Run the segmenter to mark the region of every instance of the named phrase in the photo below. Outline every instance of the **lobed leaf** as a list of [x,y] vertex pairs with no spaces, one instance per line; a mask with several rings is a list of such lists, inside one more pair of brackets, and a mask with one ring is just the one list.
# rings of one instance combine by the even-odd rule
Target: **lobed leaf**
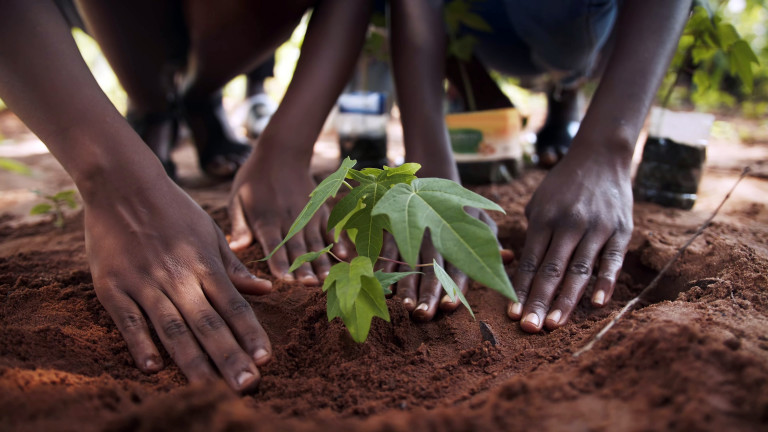
[[361,343],[367,339],[373,317],[378,316],[386,321],[390,319],[382,286],[375,277],[363,276],[359,279],[361,283],[357,296],[347,312],[342,307],[342,296],[339,291],[344,287],[337,281],[331,284],[327,290],[327,316],[329,321],[336,317],[340,317],[355,341]]
[[284,239],[266,256],[259,261],[265,261],[271,258],[277,250],[284,245],[287,241],[304,228],[316,213],[324,204],[328,198],[335,197],[339,189],[344,182],[347,174],[357,162],[347,157],[342,163],[338,170],[330,175],[319,184],[310,194],[310,200],[294,221]]
[[471,278],[501,293],[508,298],[516,300],[514,291],[504,269],[496,238],[490,228],[484,223],[466,213],[462,207],[467,206],[489,210],[504,211],[497,204],[449,180],[432,178],[414,180],[410,185],[402,184],[396,185],[381,198],[372,211],[372,215],[386,215],[389,220],[390,228],[403,258],[411,267],[415,267],[425,230],[429,228],[432,242],[436,249],[449,261]]

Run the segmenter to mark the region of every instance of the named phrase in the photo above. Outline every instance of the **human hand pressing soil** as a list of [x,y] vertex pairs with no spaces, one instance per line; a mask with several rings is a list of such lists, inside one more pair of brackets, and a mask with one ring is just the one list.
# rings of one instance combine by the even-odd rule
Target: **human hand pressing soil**
[[[264,163],[265,158],[251,157],[237,174],[234,181],[230,198],[229,213],[232,224],[230,247],[234,250],[242,250],[257,240],[267,256],[286,236],[293,222],[305,206],[309,195],[316,185],[306,168],[292,168],[296,163],[289,161]],[[303,230],[288,241],[285,248],[280,248],[267,262],[271,272],[274,276],[285,281],[297,280],[307,286],[319,286],[330,271],[331,263],[326,254],[311,262],[301,265],[294,274],[289,271],[291,263],[302,254],[323,249],[333,242],[333,235],[326,231],[328,211],[324,205]],[[354,249],[345,241],[341,241],[334,246],[333,252],[339,258],[346,259]]]
[[[468,292],[470,280],[466,275],[448,262],[437,252],[432,243],[428,232],[424,238],[420,255],[419,263],[428,265],[414,269],[422,273],[405,277],[399,281],[393,289],[393,293],[400,299],[407,310],[419,321],[428,321],[432,319],[439,309],[445,312],[451,312],[460,306],[460,300],[457,296],[453,302],[448,295],[443,293],[442,286],[438,280],[431,264],[434,260],[445,269],[448,274],[455,282],[464,295]],[[394,238],[386,232],[381,253],[382,260],[377,263],[375,270],[381,270],[385,272],[402,272],[413,271],[410,267],[400,262],[400,258]],[[469,207],[466,212],[488,224],[492,232],[497,236],[498,229],[491,217],[484,211]],[[506,250],[501,250],[502,259],[505,263],[511,261],[513,252]]]
[[525,214],[529,222],[525,245],[513,281],[520,303],[510,302],[507,312],[510,318],[521,321],[521,328],[528,332],[539,332],[543,327],[554,329],[565,324],[581,298],[595,268],[598,272],[591,303],[594,307],[602,307],[610,300],[632,234],[632,192],[628,164],[618,164],[599,153],[585,155],[575,150],[570,153],[549,173],[526,206]]
[[228,247],[223,235],[211,218],[182,191],[167,179],[160,181],[149,196],[89,202],[85,206],[85,226],[86,246],[97,296],[120,330],[138,367],[147,374],[161,370],[164,364],[152,339],[144,315],[148,317],[169,354],[191,382],[217,379],[217,369],[232,388],[240,391],[253,389],[261,378],[257,366],[263,366],[271,360],[270,342],[249,304],[240,293],[265,294],[271,291],[271,282],[252,276]]

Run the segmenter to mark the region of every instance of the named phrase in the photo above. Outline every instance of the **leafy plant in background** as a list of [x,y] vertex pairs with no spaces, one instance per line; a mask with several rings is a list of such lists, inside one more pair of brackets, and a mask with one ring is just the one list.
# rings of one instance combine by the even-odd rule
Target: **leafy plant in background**
[[455,57],[458,61],[458,65],[467,97],[467,104],[470,111],[477,111],[474,96],[466,69],[464,64],[471,60],[474,48],[477,42],[477,38],[462,31],[463,28],[484,32],[491,32],[492,28],[481,16],[471,11],[472,3],[478,0],[452,0],[445,5],[443,13],[448,35],[448,42],[447,51],[449,56]]
[[[327,314],[329,321],[339,316],[356,342],[365,342],[374,316],[389,321],[385,295],[392,293],[387,287],[417,271],[386,273],[374,269],[383,245],[385,231],[393,235],[402,259],[413,269],[421,267],[417,262],[425,230],[428,229],[434,246],[445,258],[471,278],[516,301],[516,296],[504,269],[496,238],[488,226],[464,211],[464,206],[504,212],[498,205],[450,180],[431,178],[418,179],[415,175],[421,165],[410,163],[394,168],[354,170],[356,161],[346,158],[339,169],[321,182],[311,194],[309,201],[290,228],[285,238],[264,260],[268,259],[293,236],[302,230],[320,208],[344,186],[350,190],[334,207],[329,217],[327,229],[334,232],[335,242],[344,231],[355,245],[358,256],[348,262],[340,261],[332,267],[322,287],[327,294]],[[444,269],[433,260],[432,266],[438,279],[453,302],[457,297],[472,312],[464,296]],[[292,271],[326,253],[332,255],[331,245],[320,251],[311,252],[298,257],[291,267]],[[352,186],[347,180],[355,182],[358,186]]]
[[0,157],[0,170],[2,170],[28,176],[32,174],[31,168],[27,165],[21,162],[12,159]]
[[741,37],[735,26],[726,20],[724,14],[725,2],[720,2],[712,9],[706,0],[696,1],[691,17],[686,26],[668,76],[665,80],[667,84],[667,89],[661,99],[663,108],[669,104],[674,91],[684,75],[689,74],[694,88],[688,95],[693,102],[705,108],[712,108],[722,105],[733,106],[736,102],[738,86],[733,85],[736,79],[741,83],[741,99],[752,96],[755,79],[752,64],[760,64],[758,59],[747,40]]
[[53,224],[58,228],[63,228],[64,224],[64,219],[63,208],[68,207],[71,209],[76,209],[78,205],[76,198],[76,192],[73,190],[67,190],[61,191],[53,195],[48,195],[36,190],[34,193],[46,200],[46,202],[40,203],[34,206],[30,211],[30,215],[40,215],[49,214],[54,215],[54,219]]

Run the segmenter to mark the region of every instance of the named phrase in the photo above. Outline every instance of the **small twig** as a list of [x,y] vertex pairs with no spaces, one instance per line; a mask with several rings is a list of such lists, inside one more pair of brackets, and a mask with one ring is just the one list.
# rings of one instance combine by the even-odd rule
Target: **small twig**
[[[383,257],[379,256],[377,259],[381,260],[395,263],[403,265],[409,265],[408,263],[401,261]],[[416,268],[421,267],[430,267],[434,265],[430,263],[428,264],[419,264],[415,265]]]
[[331,256],[339,262],[347,262],[337,256],[331,251],[329,249],[328,254]]
[[750,171],[750,167],[745,167],[738,179],[713,212],[711,216],[707,219],[684,245],[680,247],[678,251],[666,264],[649,285],[640,292],[640,294],[627,303],[609,323],[583,347],[574,353],[574,357],[577,357],[589,350],[606,335],[608,331],[648,293],[656,287],[663,276],[675,262],[693,242],[711,223],[714,218],[741,181]]

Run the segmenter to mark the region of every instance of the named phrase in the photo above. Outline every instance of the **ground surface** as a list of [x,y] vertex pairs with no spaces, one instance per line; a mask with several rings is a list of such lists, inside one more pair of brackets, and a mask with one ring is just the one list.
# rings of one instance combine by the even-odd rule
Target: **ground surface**
[[[39,177],[18,179],[2,173],[0,204],[7,214],[0,219],[0,430],[195,430],[206,431],[271,430],[456,431],[493,430],[767,430],[768,424],[768,182],[764,177],[768,142],[759,139],[740,143],[735,137],[713,141],[699,203],[690,213],[638,203],[634,210],[635,232],[614,299],[606,309],[596,310],[583,301],[570,323],[557,331],[528,336],[503,315],[504,302],[498,294],[476,286],[467,296],[478,318],[489,324],[499,343],[494,347],[482,341],[478,325],[464,309],[422,325],[412,322],[398,301],[389,300],[392,324],[376,320],[367,344],[354,344],[339,322],[326,322],[322,294],[295,284],[278,284],[275,294],[249,299],[273,341],[277,360],[263,370],[264,379],[257,394],[240,397],[219,386],[189,387],[175,365],[149,377],[135,369],[121,336],[96,298],[85,258],[81,215],[73,213],[62,231],[46,222],[22,216],[34,202],[25,190],[39,182],[59,188],[69,184],[49,155],[25,153],[18,158],[34,167]],[[630,314],[593,350],[576,359],[571,354],[585,344],[619,308],[639,292],[708,215],[747,162],[759,170],[745,181],[714,223],[675,264],[650,303]],[[545,173],[533,170],[510,185],[478,188],[479,192],[501,204],[508,214],[497,218],[503,245],[519,252],[525,236],[524,206]],[[190,190],[226,230],[226,186],[206,187],[198,185]],[[262,255],[256,246],[240,255],[247,263]],[[249,264],[257,274],[268,277],[264,264]],[[20,146],[0,146],[0,153],[18,150]],[[30,136],[28,146],[38,148]]]

